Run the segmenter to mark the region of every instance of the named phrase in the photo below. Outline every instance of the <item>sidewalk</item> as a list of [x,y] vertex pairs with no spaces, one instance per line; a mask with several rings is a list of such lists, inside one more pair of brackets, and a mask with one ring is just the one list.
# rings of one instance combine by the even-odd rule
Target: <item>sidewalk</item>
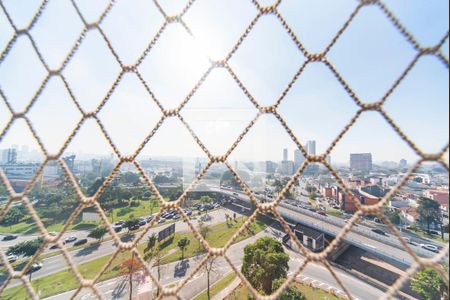
[[237,277],[233,282],[219,293],[216,296],[212,297],[212,300],[222,300],[224,299],[231,294],[232,290],[233,291],[240,285],[241,281],[239,277]]

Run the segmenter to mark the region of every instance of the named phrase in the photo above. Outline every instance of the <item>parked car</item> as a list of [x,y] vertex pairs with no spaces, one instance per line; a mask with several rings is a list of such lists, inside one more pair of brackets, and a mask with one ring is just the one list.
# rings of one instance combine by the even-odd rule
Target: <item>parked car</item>
[[436,231],[432,230],[430,230],[430,234],[433,235],[440,235],[440,233]]
[[315,213],[316,211],[317,213],[317,210],[313,208],[309,208],[308,210]]
[[144,226],[148,223],[144,220],[141,221],[137,224],[140,226]]
[[388,236],[387,235],[383,230],[377,229],[372,229],[372,233],[373,232],[380,235],[384,236]]
[[123,228],[123,226],[121,225],[114,225],[113,228],[115,232],[121,232]]
[[140,225],[139,224],[135,224],[129,227],[130,232],[131,231],[135,231],[139,229],[140,227]]
[[426,250],[436,253],[439,253],[439,251],[438,247],[434,246],[435,245],[425,244],[421,244],[421,247]]
[[42,270],[43,264],[40,262],[36,263],[34,263],[26,273],[27,274],[33,273],[39,271],[41,268]]
[[161,217],[158,221],[158,224],[161,224],[166,222],[166,219]]
[[175,220],[178,220],[182,217],[178,214],[177,214],[173,216],[174,221]]
[[191,216],[193,213],[194,212],[190,209],[186,209],[184,210],[186,214],[186,215]]
[[10,234],[12,235],[7,235],[3,237],[3,241],[9,241],[17,239],[17,238],[19,236],[15,235]]
[[57,236],[58,234],[58,232],[49,232],[49,235],[52,236]]
[[114,226],[123,226],[125,224],[124,221],[118,221],[114,223]]
[[149,216],[144,220],[148,223],[150,223],[152,221],[154,217],[153,216]]
[[19,258],[17,255],[9,255],[7,258],[9,263],[13,263],[17,261]]
[[69,236],[71,237],[67,237],[64,241],[66,242],[64,243],[68,243],[75,242],[77,239],[77,237],[73,236]]
[[74,246],[80,246],[85,244],[89,241],[86,239],[81,239],[77,241],[74,243]]

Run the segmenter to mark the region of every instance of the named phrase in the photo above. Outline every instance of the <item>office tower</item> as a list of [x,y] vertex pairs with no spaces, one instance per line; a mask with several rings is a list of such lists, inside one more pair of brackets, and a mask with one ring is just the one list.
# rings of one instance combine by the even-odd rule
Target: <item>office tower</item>
[[288,149],[284,149],[283,152],[283,161],[288,161]]
[[373,166],[372,155],[371,153],[361,153],[357,154],[351,154],[350,157],[350,167],[352,170],[363,171],[371,171]]
[[406,159],[402,159],[399,164],[399,167],[402,169],[406,169],[408,167],[408,163]]
[[296,168],[298,168],[304,163],[305,159],[304,155],[303,154],[300,150],[296,150],[294,153],[294,163]]
[[306,150],[309,156],[310,155],[316,155],[316,141],[308,141],[306,146]]

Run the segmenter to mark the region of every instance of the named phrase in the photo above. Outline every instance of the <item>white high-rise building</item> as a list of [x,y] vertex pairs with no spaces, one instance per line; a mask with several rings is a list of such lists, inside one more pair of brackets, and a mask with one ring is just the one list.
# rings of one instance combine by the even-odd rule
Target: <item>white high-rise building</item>
[[308,141],[306,146],[306,150],[309,156],[310,155],[316,155],[316,141]]
[[284,149],[283,152],[283,161],[288,161],[288,149]]
[[294,153],[294,159],[295,167],[298,168],[303,164],[305,160],[305,156],[303,154],[300,150],[296,150]]

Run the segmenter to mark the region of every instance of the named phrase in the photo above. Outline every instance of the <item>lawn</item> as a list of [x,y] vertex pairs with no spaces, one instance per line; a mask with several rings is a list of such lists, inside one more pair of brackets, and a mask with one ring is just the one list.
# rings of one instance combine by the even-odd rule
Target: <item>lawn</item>
[[[232,283],[237,277],[237,275],[233,272],[231,272],[223,278],[211,286],[210,293],[211,298],[217,295],[218,294]],[[194,300],[208,300],[207,293],[206,289],[205,291],[195,297]]]
[[[246,218],[242,217],[237,220],[239,222],[233,222],[228,225],[225,223],[218,224],[210,227],[211,231],[206,237],[206,240],[211,247],[218,248],[222,248],[242,226],[246,220]],[[178,242],[181,238],[186,237],[191,240],[191,242],[185,251],[185,258],[187,258],[195,256],[202,252],[202,249],[199,241],[195,239],[194,235],[190,233],[183,236],[176,234],[172,249],[175,248]],[[269,219],[258,219],[250,225],[250,230],[245,231],[239,236],[235,242],[236,243],[256,234],[267,228]],[[163,259],[163,263],[167,264],[181,259],[181,252],[178,248],[177,250]]]
[[326,211],[328,212],[327,213],[333,216],[340,217],[344,214],[343,213],[341,210],[334,209],[330,209]]
[[[61,293],[78,287],[79,284],[70,270],[66,270],[38,279],[32,281],[33,286],[37,290],[41,287],[46,287],[40,289],[41,294],[41,298]],[[185,257],[192,257],[199,254],[201,250],[198,242],[192,242],[196,239],[193,234],[189,232],[187,233],[178,233],[172,238],[163,243],[161,247],[163,256],[175,248],[175,251],[163,258],[162,264],[178,261],[181,257],[181,253],[177,246],[178,241],[185,237],[192,241],[185,253]],[[212,247],[223,247],[226,243],[242,225],[246,220],[242,217],[237,222],[230,226],[225,223],[219,224],[211,227],[211,232],[206,239]],[[108,255],[92,261],[76,266],[84,278],[89,279],[93,279],[109,260],[113,255]],[[123,260],[130,258],[130,254],[126,252],[119,254],[114,260],[109,268],[101,276],[100,281],[104,281],[121,275],[118,267]],[[21,286],[6,289],[2,296],[6,299],[27,299],[26,289]],[[251,232],[247,231],[235,241],[240,241],[265,229],[267,225],[268,220],[258,220],[251,224]],[[142,254],[145,247],[145,243],[138,245],[138,251]]]
[[[160,208],[158,200],[154,200],[153,208],[151,207],[151,203],[148,201],[139,201],[141,205],[134,207],[115,208],[112,212],[107,212],[107,216],[111,223],[120,220],[126,220],[133,216],[137,218],[142,216],[146,216],[158,212]],[[32,234],[38,232],[38,229],[32,219],[10,226],[0,226],[0,233],[4,234],[8,234],[12,233],[17,234]],[[99,222],[83,222],[80,215],[68,228],[67,230],[89,230],[94,228],[99,225]],[[62,230],[66,220],[62,220],[55,223],[51,220],[43,220],[46,227],[49,232],[58,232]]]
[[[302,292],[306,299],[311,300],[315,300],[319,299],[324,300],[341,300],[337,297],[320,289],[318,289],[299,283],[294,283],[295,287]],[[246,287],[241,284],[238,288],[231,293],[225,300],[248,300],[250,295],[251,297],[252,295]]]

